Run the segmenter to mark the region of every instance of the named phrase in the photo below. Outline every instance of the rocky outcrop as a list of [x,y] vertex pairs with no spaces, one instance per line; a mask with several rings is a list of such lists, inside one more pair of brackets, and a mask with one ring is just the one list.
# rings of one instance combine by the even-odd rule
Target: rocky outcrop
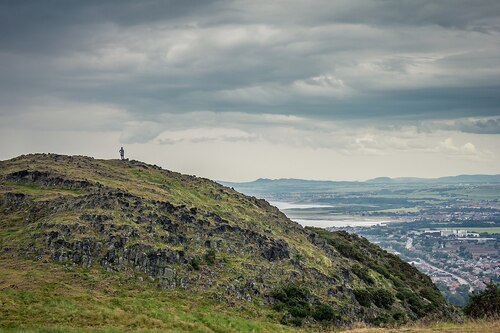
[[48,187],[58,187],[68,189],[74,189],[89,188],[92,184],[91,182],[84,180],[77,180],[69,179],[59,175],[53,173],[47,172],[42,172],[34,170],[20,170],[7,175],[6,178],[8,181],[12,181],[18,183],[22,183],[27,184],[32,183],[37,184],[41,186]]
[[2,197],[0,202],[2,206],[7,207],[13,208],[17,208],[24,203],[25,203],[25,201],[29,199],[29,196],[22,193],[18,193],[6,192]]
[[272,240],[268,246],[263,250],[262,255],[265,258],[270,261],[274,261],[279,260],[286,259],[290,258],[290,254],[289,251],[288,246],[285,241],[279,240]]

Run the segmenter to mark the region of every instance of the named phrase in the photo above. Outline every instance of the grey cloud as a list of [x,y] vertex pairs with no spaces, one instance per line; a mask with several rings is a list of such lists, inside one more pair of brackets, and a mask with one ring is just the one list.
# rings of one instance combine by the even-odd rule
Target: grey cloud
[[61,0],[27,1],[2,0],[0,6],[0,158],[7,158],[34,151],[53,151],[116,158],[117,146],[124,145],[128,156],[162,165],[167,168],[218,179],[248,180],[259,177],[292,177],[334,179],[372,178],[383,174],[433,177],[453,173],[498,173],[499,158],[500,86],[500,2],[496,0],[274,0],[193,0],[114,0]]
[[484,118],[472,118],[460,119],[431,123],[430,126],[434,128],[447,130],[454,131],[460,131],[465,133],[482,134],[500,134],[500,117],[486,117]]
[[92,28],[102,25],[134,26],[146,22],[151,23],[167,20],[174,24],[191,15],[203,15],[215,1],[203,0],[178,1],[174,0],[145,0],[140,2],[131,0],[107,0],[103,1],[95,0],[82,1],[76,0],[19,1],[13,0],[5,0],[0,6],[0,28],[3,32],[0,36],[0,43],[6,48],[13,50],[30,52],[34,50],[41,52],[60,51],[69,46],[77,48],[80,41],[92,36],[86,36],[87,33],[98,32]]
[[458,121],[458,128],[465,132],[471,133],[484,134],[500,134],[500,117],[495,119],[476,120],[465,122]]
[[[183,113],[204,110],[219,112],[243,112],[251,114],[288,114],[326,119],[369,120],[384,123],[499,115],[500,63],[497,56],[499,1],[317,1],[313,3],[301,1],[149,1],[139,2],[133,1],[6,1],[0,7],[0,68],[2,75],[0,82],[0,114],[8,113],[16,107],[22,109],[47,97],[79,103],[110,104],[127,111],[134,121],[153,121],[163,113]],[[141,133],[122,140],[146,141],[154,137],[154,131],[148,135]]]
[[423,0],[343,0],[331,1],[327,0],[315,1],[314,6],[308,1],[277,1],[269,2],[249,1],[241,0],[232,3],[237,19],[246,18],[246,21],[265,20],[273,16],[275,20],[282,22],[299,22],[303,24],[316,24],[320,22],[336,22],[392,26],[401,25],[437,25],[445,27],[465,29],[477,29],[481,30],[498,29],[498,23],[497,19],[500,12],[500,7],[497,1],[491,0],[470,1],[466,0],[443,0],[439,1]]

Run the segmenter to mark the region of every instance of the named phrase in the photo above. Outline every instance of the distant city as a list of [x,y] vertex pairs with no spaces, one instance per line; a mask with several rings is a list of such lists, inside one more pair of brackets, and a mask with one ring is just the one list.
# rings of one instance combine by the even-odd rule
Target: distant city
[[319,182],[299,180],[260,180],[249,183],[225,183],[247,194],[265,198],[282,210],[289,218],[303,225],[319,226],[332,230],[345,230],[362,236],[400,257],[428,275],[451,303],[464,306],[470,291],[483,289],[489,281],[500,281],[500,176],[460,176],[432,180],[380,178],[365,182]]
[[[465,304],[468,292],[483,289],[489,281],[500,281],[499,246],[499,234],[484,232],[470,232],[464,229],[437,229],[415,230],[410,229],[413,223],[407,221],[404,225],[401,223],[368,227],[358,227],[328,228],[332,230],[343,229],[363,236],[387,250],[397,255],[431,277],[434,283],[438,285],[441,291],[450,298],[452,302],[461,305]],[[459,301],[453,302],[454,298]]]

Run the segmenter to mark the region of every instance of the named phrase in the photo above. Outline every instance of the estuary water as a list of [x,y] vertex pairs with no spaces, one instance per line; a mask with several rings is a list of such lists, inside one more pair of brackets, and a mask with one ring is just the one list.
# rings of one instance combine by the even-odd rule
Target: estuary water
[[334,208],[334,206],[317,204],[303,204],[275,201],[270,201],[271,205],[275,206],[279,209],[293,221],[305,226],[319,227],[323,228],[330,227],[350,227],[359,226],[357,227],[379,225],[394,222],[402,222],[399,220],[392,220],[385,217],[378,217],[338,214],[323,214],[316,212],[308,216],[302,213],[298,214],[302,209],[305,212],[310,209],[316,208],[323,209]]

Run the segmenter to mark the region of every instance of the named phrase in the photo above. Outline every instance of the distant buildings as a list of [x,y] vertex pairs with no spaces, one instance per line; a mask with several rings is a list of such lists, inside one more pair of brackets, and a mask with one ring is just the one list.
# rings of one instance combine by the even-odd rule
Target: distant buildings
[[[352,228],[351,232],[355,232],[366,237],[371,241],[378,243],[387,250],[400,256],[421,271],[429,275],[434,283],[441,282],[448,287],[451,293],[455,293],[458,288],[463,285],[468,285],[471,290],[484,288],[486,283],[491,280],[500,281],[500,256],[499,241],[495,236],[489,237],[481,237],[478,233],[470,232],[465,229],[451,228],[434,229],[430,228],[422,229],[408,229],[409,224],[395,225],[388,226],[375,226],[368,228]],[[372,232],[378,229],[384,232]]]
[[467,238],[471,237],[472,238],[478,238],[481,236],[477,233],[469,232],[467,230],[453,229],[440,229],[436,230],[424,230],[421,234],[432,236],[448,237]]
[[469,232],[466,230],[461,230],[451,229],[449,230],[441,230],[441,236],[444,237],[454,236],[459,237],[479,237],[479,234],[477,233],[473,233]]

